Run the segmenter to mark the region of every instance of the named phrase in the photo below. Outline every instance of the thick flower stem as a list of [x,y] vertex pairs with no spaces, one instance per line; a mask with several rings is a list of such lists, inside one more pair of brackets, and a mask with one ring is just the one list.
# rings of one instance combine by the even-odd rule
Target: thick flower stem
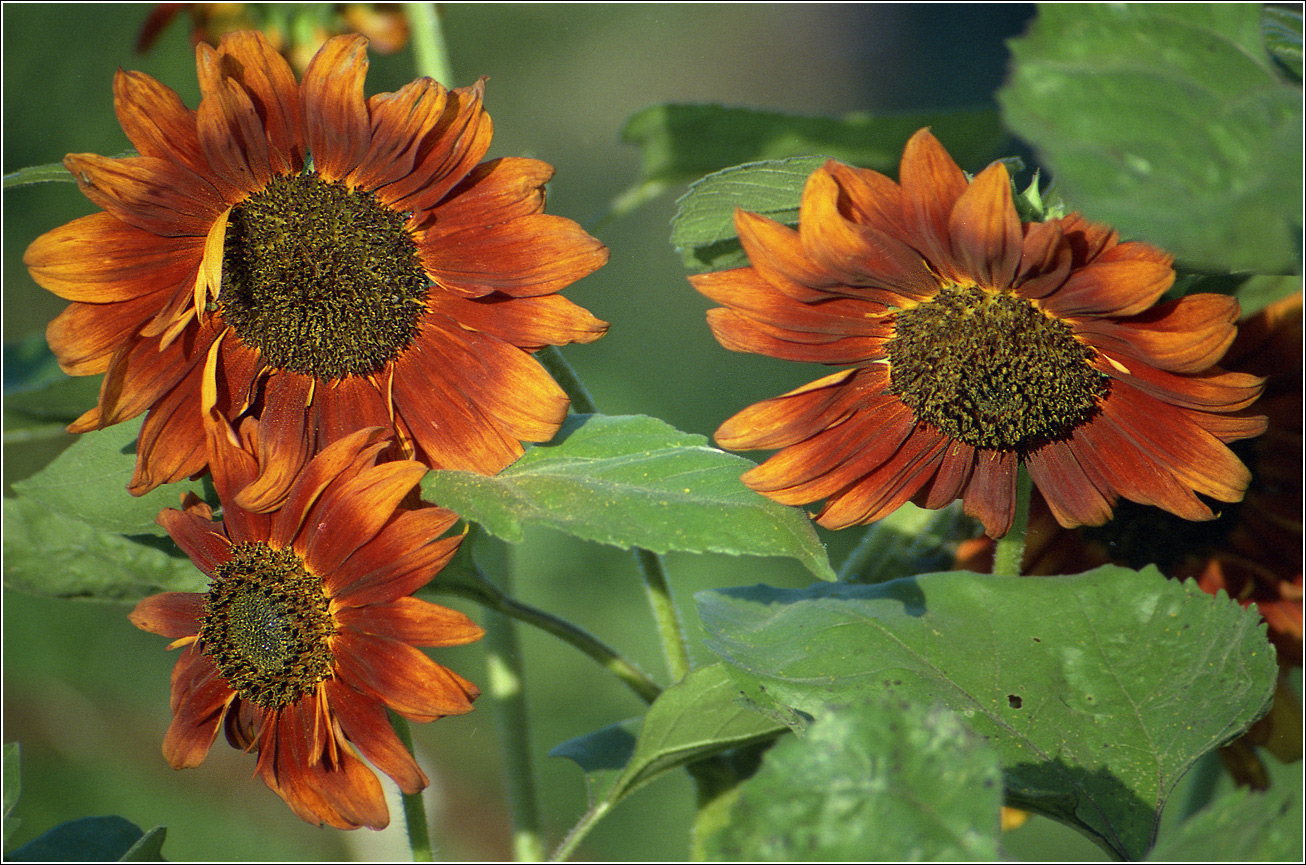
[[[484,645],[487,653],[488,687],[503,747],[505,777],[513,826],[512,848],[515,862],[541,861],[545,855],[530,752],[530,730],[525,698],[522,655],[514,620],[490,610],[486,615]],[[502,591],[510,591],[512,579],[510,553],[503,542],[482,535],[477,552],[491,559]]]
[[1026,541],[1026,535],[1033,484],[1027,469],[1023,465],[1018,468],[1015,499],[1015,511],[1011,528],[1004,537],[997,539],[994,551],[993,574],[1003,576],[1019,576],[1021,572]]
[[419,74],[431,78],[447,87],[454,87],[452,73],[436,3],[404,3],[404,10],[411,29],[416,65]]
[[[432,862],[433,857],[423,799],[421,793],[410,794],[402,793],[402,802],[410,848],[415,862]],[[390,716],[394,730],[406,749],[415,756],[410,728],[406,720],[391,711]]]
[[670,591],[660,557],[656,554],[644,549],[635,549],[635,555],[643,576],[647,594],[657,625],[670,676],[673,682],[679,682],[690,671],[690,662],[684,634]]

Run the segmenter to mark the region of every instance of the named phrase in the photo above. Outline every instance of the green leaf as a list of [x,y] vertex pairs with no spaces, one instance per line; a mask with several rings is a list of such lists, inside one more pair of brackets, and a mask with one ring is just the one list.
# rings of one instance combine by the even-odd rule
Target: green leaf
[[[635,739],[629,738],[639,720],[626,721],[564,743],[550,751],[550,756],[562,756],[574,759],[589,776],[591,792],[596,792],[594,810],[607,811],[627,794],[670,771],[727,750],[761,742],[784,732],[786,728],[743,702],[722,664],[716,664],[691,671],[686,677],[665,691],[650,707]],[[625,759],[619,774],[610,774],[623,755]]]
[[744,783],[731,808],[731,821],[703,841],[710,859],[741,861],[996,861],[1003,791],[997,754],[954,713],[940,706],[927,709],[889,701],[877,703],[822,713],[801,738],[784,739],[767,753],[758,774]]
[[1262,11],[1262,27],[1267,51],[1295,77],[1296,82],[1300,83],[1303,78],[1303,16],[1300,8],[1285,8],[1266,4]]
[[186,557],[181,557],[170,539],[149,534],[128,536],[97,529],[85,523],[54,512],[30,498],[5,498],[3,502],[4,526],[4,583],[7,588],[51,597],[95,599],[132,602],[161,591],[205,591],[206,577]]
[[749,263],[739,241],[734,222],[735,208],[757,213],[790,226],[797,224],[802,189],[808,177],[826,161],[823,157],[797,157],[789,159],[753,163],[729,168],[706,177],[692,185],[686,195],[679,199],[677,211],[672,220],[671,240],[689,270],[699,272],[743,266]]
[[3,744],[3,844],[7,848],[12,834],[21,824],[21,820],[12,816],[12,812],[20,796],[21,790],[21,767],[20,744],[16,742],[8,742]]
[[165,531],[154,522],[161,509],[180,507],[181,496],[187,491],[202,495],[204,490],[201,481],[186,481],[162,486],[143,496],[133,497],[125,488],[135,468],[135,442],[143,419],[139,418],[84,435],[39,473],[13,485],[19,496],[41,504],[56,513],[106,532],[166,537]]
[[807,517],[798,509],[777,504],[745,487],[738,477],[754,463],[711,447],[702,436],[683,433],[656,419],[639,416],[578,415],[568,419],[552,443],[530,448],[523,457],[493,478],[469,472],[443,471],[429,473],[422,483],[425,498],[453,510],[509,542],[521,542],[525,523],[543,525],[581,538],[626,548],[637,547],[660,553],[679,551],[793,557],[822,579],[835,578],[824,549]]
[[1258,4],[1046,4],[1026,35],[1011,42],[1012,70],[1008,84],[997,94],[1007,125],[1035,148],[1068,203],[1091,219],[1111,224],[1129,239],[1141,239],[1162,246],[1187,265],[1204,270],[1290,273],[1299,270],[1301,159],[1301,89],[1283,81],[1263,44]]
[[119,816],[84,818],[60,824],[27,844],[9,853],[6,858],[12,861],[118,861],[141,840],[144,834],[136,825]]
[[1199,756],[1243,732],[1268,706],[1277,669],[1260,618],[1223,597],[1213,598],[1191,584],[1166,580],[1153,568],[1140,572],[1109,566],[1082,575],[1051,578],[1005,578],[958,572],[933,574],[876,585],[818,584],[799,592],[758,587],[699,593],[697,597],[710,648],[728,663],[736,683],[751,700],[777,702],[814,716],[830,703],[855,703],[887,693],[924,705],[939,701],[965,717],[1000,753],[1012,803],[1080,826],[1121,857],[1140,858],[1152,844],[1158,817],[1176,782]]
[[1168,836],[1162,836],[1146,859],[1159,862],[1200,861],[1237,862],[1277,861],[1298,862],[1303,858],[1302,830],[1303,812],[1301,786],[1280,785],[1262,794],[1243,789],[1232,790],[1186,821]]
[[663,104],[647,108],[630,117],[622,131],[622,141],[641,147],[641,172],[637,187],[625,197],[644,200],[671,185],[686,182],[737,164],[802,156],[820,156],[888,173],[895,172],[905,143],[921,127],[931,127],[935,135],[949,145],[955,159],[964,166],[979,167],[992,158],[1005,136],[995,111],[990,109],[920,112],[876,116],[861,112],[838,118],[814,117],[715,105]]
[[643,719],[635,718],[619,722],[561,743],[548,752],[548,756],[568,758],[577,763],[585,774],[590,808],[606,796],[631,759]]

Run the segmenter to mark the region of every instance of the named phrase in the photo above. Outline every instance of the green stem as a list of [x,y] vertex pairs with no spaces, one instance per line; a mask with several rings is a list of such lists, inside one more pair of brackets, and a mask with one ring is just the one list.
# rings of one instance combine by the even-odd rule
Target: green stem
[[997,539],[994,551],[993,574],[1003,576],[1017,576],[1021,575],[1026,539],[1026,535],[1033,484],[1027,469],[1022,464],[1018,469],[1015,499],[1015,511],[1011,528],[1004,537]]
[[556,346],[546,346],[534,355],[570,397],[572,409],[579,414],[595,414],[598,410],[592,397],[573,369],[563,356]]
[[[415,862],[434,862],[422,793],[412,794],[402,793],[402,802],[410,848]],[[407,750],[415,756],[410,729],[407,720],[390,711],[389,715],[396,733]]]
[[435,3],[404,3],[404,9],[411,31],[416,65],[419,75],[429,77],[447,87],[453,87],[453,75],[438,13]]
[[478,573],[474,575],[476,585],[457,584],[441,585],[438,589],[468,598],[495,612],[535,627],[568,643],[590,657],[616,676],[644,701],[650,703],[660,695],[662,688],[633,663],[598,638],[568,621],[509,597]]
[[613,803],[603,800],[590,809],[575,825],[551,856],[549,861],[554,862],[566,861],[574,852],[576,848],[597,822],[611,810]]
[[670,591],[660,557],[650,551],[636,548],[635,555],[644,579],[646,591],[655,619],[672,682],[680,681],[690,671],[690,662],[683,630]]
[[[514,620],[490,610],[486,617],[486,635],[483,643],[487,655],[488,687],[503,745],[505,776],[513,827],[512,847],[515,861],[526,862],[543,860],[545,851],[540,825],[529,743],[529,720],[526,708],[521,650]],[[512,573],[510,555],[504,543],[483,535],[478,550],[492,559],[503,592],[511,591]]]

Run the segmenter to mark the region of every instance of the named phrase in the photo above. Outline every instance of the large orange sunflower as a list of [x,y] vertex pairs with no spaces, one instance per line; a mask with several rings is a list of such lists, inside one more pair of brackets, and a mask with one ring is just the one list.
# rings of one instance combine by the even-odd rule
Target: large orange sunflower
[[828,161],[804,185],[797,231],[747,211],[736,212],[736,226],[752,266],[690,277],[695,288],[723,306],[708,313],[714,335],[727,348],[792,360],[854,366],[739,412],[718,428],[716,442],[733,449],[778,449],[778,453],[743,476],[747,485],[787,505],[827,499],[816,518],[834,529],[880,519],[908,500],[935,509],[959,498],[992,536],[1005,535],[1013,520],[1017,465],[1024,462],[1059,522],[1066,526],[1105,523],[1120,496],[1200,521],[1214,516],[1197,492],[1225,502],[1240,500],[1250,476],[1225,443],[1263,432],[1265,419],[1231,415],[1256,399],[1262,380],[1213,366],[1234,339],[1238,305],[1228,297],[1202,293],[1154,306],[1174,280],[1170,256],[1142,243],[1120,243],[1115,232],[1077,216],[1023,225],[1014,206],[1007,169],[999,162],[969,180],[927,129],[910,138],[901,161],[899,184],[875,172]]
[[[141,600],[130,616],[136,627],[173,639],[170,647],[183,649],[172,673],[172,721],[163,743],[164,756],[175,769],[200,765],[220,730],[234,748],[258,751],[256,772],[303,820],[342,828],[385,827],[388,813],[380,783],[358,752],[410,794],[426,788],[428,780],[391,728],[386,708],[417,722],[468,712],[479,692],[473,684],[428,658],[416,646],[453,646],[478,640],[483,631],[462,613],[410,597],[446,564],[462,537],[438,539],[458,518],[446,509],[401,504],[426,470],[414,461],[376,462],[386,443],[382,429],[361,430],[341,438],[312,459],[291,488],[285,507],[273,513],[253,513],[230,503],[230,495],[254,478],[257,468],[252,456],[228,438],[224,421],[212,444],[215,485],[224,504],[221,521],[214,521],[209,507],[191,496],[182,511],[164,510],[157,520],[211,581],[207,594],[165,593]],[[258,425],[247,420],[241,429],[247,447]]]
[[392,428],[401,455],[434,467],[495,473],[522,453],[522,442],[551,439],[566,412],[569,400],[529,353],[543,346],[593,341],[607,325],[556,292],[606,263],[607,249],[570,220],[542,213],[551,166],[534,159],[502,158],[480,163],[491,140],[491,121],[482,106],[483,84],[449,91],[429,78],[365,99],[366,41],[357,35],[331,38],[315,56],[301,83],[259,32],[224,35],[219,48],[197,45],[201,105],[192,112],[172,90],[144,74],[118,71],[114,85],[116,114],[140,156],[116,159],[75,153],[64,160],[87,196],[104,210],[38,237],[24,257],[37,283],[74,303],[48,327],[47,338],[63,369],[74,376],[106,372],[98,406],[69,426],[74,433],[98,429],[149,411],[138,439],[138,463],[129,488],[137,495],[205,468],[202,387],[224,417],[259,416],[263,422],[259,476],[238,502],[262,510],[279,505],[299,469],[324,446],[361,427]]

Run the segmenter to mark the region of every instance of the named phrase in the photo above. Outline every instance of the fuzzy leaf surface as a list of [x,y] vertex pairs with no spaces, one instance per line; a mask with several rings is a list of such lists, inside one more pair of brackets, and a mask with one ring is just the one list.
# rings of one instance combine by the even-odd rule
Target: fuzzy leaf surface
[[1220,272],[1291,273],[1299,270],[1302,99],[1300,87],[1284,79],[1266,46],[1259,4],[1045,4],[1027,34],[1010,42],[1012,62],[1010,81],[997,95],[1007,125],[1035,148],[1067,202],[1092,220],[1109,223],[1127,239],[1145,240],[1162,247],[1190,266]]
[[1118,855],[1139,858],[1152,846],[1159,815],[1177,781],[1200,755],[1243,732],[1268,707],[1277,667],[1260,619],[1224,597],[1207,596],[1191,584],[1165,580],[1154,568],[1140,572],[1109,566],[1081,575],[1052,578],[1004,578],[960,572],[931,574],[874,585],[818,584],[800,591],[753,587],[698,593],[699,609],[711,649],[724,659],[744,695],[761,703],[772,701],[813,716],[832,703],[855,703],[889,694],[926,706],[938,701],[961,715],[996,748],[1005,770],[1008,796],[1015,804],[1079,825]]
[[683,433],[656,419],[640,416],[583,415],[570,417],[552,443],[530,448],[523,457],[493,478],[469,472],[443,471],[429,473],[422,483],[424,497],[484,526],[490,533],[514,543],[522,541],[525,524],[543,525],[583,539],[628,548],[637,547],[660,553],[675,551],[794,557],[820,578],[834,579],[827,555],[807,517],[798,509],[780,505],[745,487],[738,477],[754,463],[711,447],[703,436]]
[[758,772],[744,783],[731,808],[730,820],[704,840],[709,859],[732,861],[993,861],[998,859],[999,814],[1004,790],[996,751],[970,730],[958,715],[938,705],[927,709],[890,700],[825,712],[799,737],[787,737],[768,751]]

